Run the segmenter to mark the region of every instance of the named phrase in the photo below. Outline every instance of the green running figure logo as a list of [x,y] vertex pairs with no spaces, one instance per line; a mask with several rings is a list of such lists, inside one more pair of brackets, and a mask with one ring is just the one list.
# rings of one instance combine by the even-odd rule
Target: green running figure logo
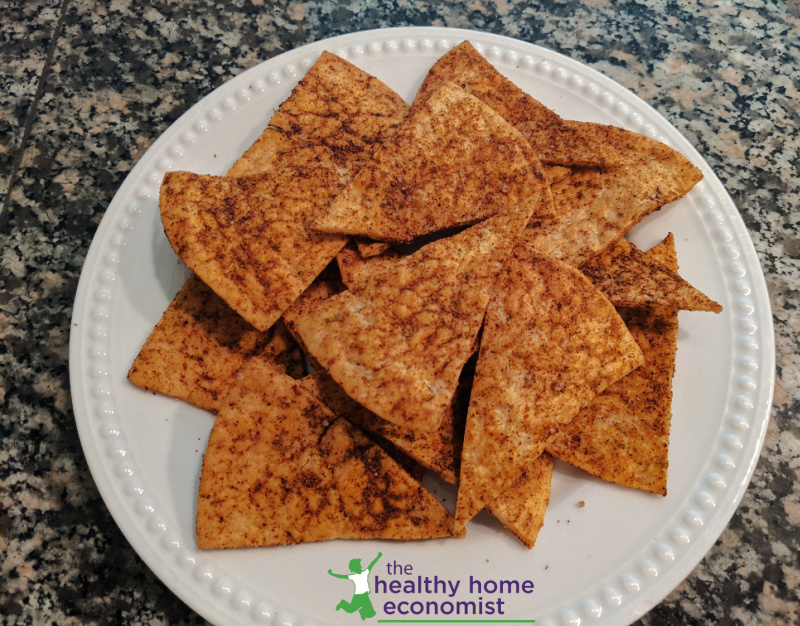
[[370,592],[369,579],[370,571],[381,557],[382,553],[380,551],[366,569],[362,569],[361,563],[361,559],[353,559],[349,562],[350,574],[336,574],[330,568],[328,571],[329,575],[337,578],[348,579],[352,581],[355,587],[353,596],[351,601],[341,600],[336,607],[336,610],[343,610],[349,613],[354,613],[358,611],[362,620],[374,617],[376,614],[369,597]]

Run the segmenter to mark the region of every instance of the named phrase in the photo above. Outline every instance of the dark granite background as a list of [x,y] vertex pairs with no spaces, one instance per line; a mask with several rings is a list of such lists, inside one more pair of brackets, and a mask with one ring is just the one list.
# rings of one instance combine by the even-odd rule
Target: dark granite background
[[797,483],[800,470],[800,380],[798,362],[800,268],[800,21],[797,1],[685,2],[666,0],[529,3],[510,0],[458,2],[402,1],[218,1],[39,0],[22,2],[0,1],[0,405],[0,622],[12,624],[204,623],[154,576],[125,541],[98,494],[81,451],[71,407],[67,364],[70,314],[81,266],[101,216],[128,172],[157,137],[190,106],[223,82],[265,59],[309,42],[357,30],[394,26],[429,25],[477,29],[515,37],[561,52],[612,77],[650,103],[685,135],[716,171],[742,213],[762,262],[770,292],[776,331],[777,379],[771,424],[755,477],[729,527],[695,571],[641,622],[645,624],[800,624],[800,490]]

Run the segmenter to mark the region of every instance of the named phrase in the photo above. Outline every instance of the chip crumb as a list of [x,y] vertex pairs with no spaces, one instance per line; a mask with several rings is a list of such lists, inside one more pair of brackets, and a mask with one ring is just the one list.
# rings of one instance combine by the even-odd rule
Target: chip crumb
[[578,502],[578,507],[580,508],[584,508],[585,506],[585,501],[582,500]]

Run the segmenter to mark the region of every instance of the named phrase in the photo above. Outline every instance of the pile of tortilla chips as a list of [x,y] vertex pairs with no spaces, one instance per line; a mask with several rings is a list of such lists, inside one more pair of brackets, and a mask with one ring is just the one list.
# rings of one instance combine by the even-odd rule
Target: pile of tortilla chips
[[[443,56],[429,71],[411,107],[381,82],[332,54],[324,53],[273,116],[263,134],[223,177],[170,171],[159,194],[162,223],[174,251],[194,273],[157,324],[129,371],[129,381],[217,413],[200,478],[196,529],[199,548],[262,546],[345,538],[415,539],[465,535],[467,522],[485,508],[531,548],[543,523],[555,458],[606,480],[665,496],[678,310],[721,311],[720,306],[680,278],[672,235],[645,253],[623,238],[646,215],[684,196],[702,174],[678,152],[649,138],[614,127],[562,119],[504,77],[466,41]],[[426,470],[459,487],[453,513],[418,482]]]

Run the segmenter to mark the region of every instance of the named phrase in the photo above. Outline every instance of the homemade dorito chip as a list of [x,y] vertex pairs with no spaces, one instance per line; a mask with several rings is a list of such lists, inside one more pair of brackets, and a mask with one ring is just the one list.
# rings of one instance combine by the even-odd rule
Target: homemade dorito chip
[[677,272],[654,259],[653,255],[644,253],[625,239],[620,238],[599,254],[593,257],[581,265],[580,269],[604,294],[617,307],[647,308],[668,311],[679,310],[721,312],[722,307],[679,276]]
[[490,108],[455,85],[446,84],[425,103],[375,152],[374,159],[360,170],[327,211],[321,214],[309,227],[324,233],[358,235],[381,241],[408,242],[419,236],[473,223],[528,202],[538,215],[553,215],[549,192],[544,200],[540,194],[545,176],[540,162],[522,135]]
[[466,40],[444,55],[430,70],[418,92],[412,106],[412,112],[417,110],[443,85],[449,82],[456,84],[491,107],[521,132],[534,149],[543,163],[569,166],[585,166],[612,167],[627,162],[628,156],[606,141],[609,127],[602,125],[567,121],[523,91],[503,75]]
[[536,250],[578,266],[623,236],[646,215],[684,196],[702,177],[701,172],[679,153],[653,140],[642,138],[645,151],[638,153],[639,159],[616,168],[574,168],[571,174],[551,187],[558,217],[532,220],[525,234],[526,239]]
[[266,330],[326,266],[347,240],[308,232],[305,226],[343,189],[362,162],[369,159],[375,146],[394,132],[409,108],[398,95],[381,82],[337,56],[325,52],[274,115],[271,124],[224,178],[194,175],[184,172],[168,173],[162,185],[161,210],[166,233],[179,256],[236,311],[260,330]]
[[493,279],[499,269],[495,258],[527,220],[525,211],[504,216],[497,216],[446,239],[434,241],[373,276],[359,290],[344,292],[313,306],[293,324],[307,350],[330,374],[348,395],[387,421],[421,431],[435,431],[448,415],[461,370],[471,353],[491,291]]
[[438,500],[405,472],[390,457],[347,421],[337,418],[296,381],[277,372],[270,364],[256,358],[246,364],[219,411],[204,458],[200,482],[196,528],[199,549],[280,545],[343,538],[421,539],[452,535],[452,517]]
[[[620,313],[643,352],[645,360],[643,365],[609,387],[586,407],[548,443],[547,450],[556,457],[604,480],[662,495],[667,494],[668,453],[671,416],[672,388],[678,330],[678,312],[665,307],[654,309],[622,309]],[[677,263],[673,238],[669,236],[666,240],[645,254],[651,260],[677,271]]]
[[562,262],[533,252],[522,243],[514,247],[498,279],[495,293],[487,310],[465,432],[456,517],[459,527],[515,484],[561,426],[567,423],[598,393],[643,363],[641,351],[613,306],[578,270]]
[[347,241],[343,237],[310,233],[303,224],[313,217],[322,197],[332,198],[346,183],[335,164],[322,162],[312,167],[286,167],[258,177],[233,178],[194,174],[186,172],[169,172],[165,175],[160,194],[161,216],[165,231],[175,252],[193,271],[237,312],[259,330],[267,330],[328,264]]
[[270,361],[286,373],[298,379],[303,373],[302,359],[298,346],[282,324],[276,324],[266,332],[258,331],[234,311],[196,276],[191,276],[169,306],[143,346],[128,373],[128,379],[136,385],[184,400],[203,409],[217,410],[235,379],[236,373],[249,357],[257,354]]
[[279,108],[270,120],[269,126],[294,135],[299,135],[312,144],[325,146],[343,159],[356,162],[354,166],[370,157],[375,149],[393,134],[408,112],[408,106],[399,95],[381,81],[334,54],[324,52],[295,88],[290,96]]

